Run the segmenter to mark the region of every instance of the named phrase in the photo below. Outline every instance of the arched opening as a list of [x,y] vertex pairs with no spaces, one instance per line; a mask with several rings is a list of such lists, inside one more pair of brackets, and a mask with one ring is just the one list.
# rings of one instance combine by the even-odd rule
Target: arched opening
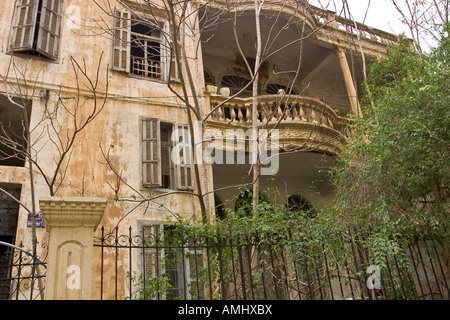
[[289,197],[287,201],[286,206],[291,212],[300,213],[304,213],[309,217],[313,217],[314,215],[314,208],[313,206],[306,198],[299,194],[294,194]]

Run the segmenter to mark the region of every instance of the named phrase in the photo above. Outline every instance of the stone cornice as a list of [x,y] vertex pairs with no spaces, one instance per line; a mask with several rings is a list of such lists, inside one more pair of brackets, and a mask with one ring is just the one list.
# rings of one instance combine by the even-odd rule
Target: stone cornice
[[39,202],[41,211],[45,226],[47,231],[49,231],[53,228],[67,228],[84,227],[91,228],[95,230],[102,218],[103,213],[107,204],[107,199],[75,197],[49,197],[47,198],[41,198]]

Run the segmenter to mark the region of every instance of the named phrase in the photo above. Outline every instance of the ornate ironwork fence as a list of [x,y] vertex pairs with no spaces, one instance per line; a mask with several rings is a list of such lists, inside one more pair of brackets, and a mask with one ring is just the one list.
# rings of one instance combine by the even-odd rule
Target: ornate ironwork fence
[[[46,265],[46,257],[42,258],[39,257],[33,258],[33,254],[26,250],[22,245],[18,246],[3,242],[0,242],[0,269],[0,300],[29,300],[42,299],[45,285]],[[41,246],[44,251],[47,252],[45,243]]]
[[300,242],[292,241],[296,236],[289,233],[282,238],[269,239],[228,230],[209,230],[193,227],[176,227],[169,225],[142,226],[136,233],[129,227],[127,234],[120,234],[117,228],[107,233],[103,227],[101,238],[94,241],[94,249],[100,262],[94,271],[94,277],[98,277],[96,293],[98,299],[235,299],[330,300],[355,299],[450,299],[448,270],[441,256],[442,248],[436,240],[415,241],[395,255],[375,258],[372,252],[365,245],[365,235],[352,230],[336,235],[334,243],[324,243],[319,246],[309,246],[307,241]]

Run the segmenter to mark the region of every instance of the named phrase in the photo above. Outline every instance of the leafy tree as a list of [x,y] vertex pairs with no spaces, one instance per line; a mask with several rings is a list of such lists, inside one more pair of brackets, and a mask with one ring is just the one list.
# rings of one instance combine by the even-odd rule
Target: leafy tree
[[357,120],[354,124],[349,142],[338,158],[338,164],[332,174],[337,190],[337,197],[332,211],[340,219],[351,223],[370,224],[377,239],[389,239],[405,235],[433,235],[439,237],[444,243],[448,243],[448,207],[450,175],[449,154],[450,122],[449,103],[450,81],[448,24],[443,32],[439,46],[427,54],[422,55],[412,51],[406,42],[389,48],[388,57],[377,63],[372,65],[367,81],[367,92],[363,106],[364,119]]

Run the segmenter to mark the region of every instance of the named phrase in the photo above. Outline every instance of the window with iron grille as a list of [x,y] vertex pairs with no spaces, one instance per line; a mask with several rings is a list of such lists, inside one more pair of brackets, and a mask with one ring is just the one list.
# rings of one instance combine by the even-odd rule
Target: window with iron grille
[[142,139],[142,185],[146,188],[161,188],[185,190],[189,190],[193,188],[192,173],[192,154],[190,146],[190,137],[187,125],[179,124],[173,124],[162,122],[158,119],[148,118],[144,118],[141,123]]
[[[159,21],[152,19],[142,19],[125,10],[115,9],[113,16],[112,63],[112,69],[148,78],[167,81],[179,81],[179,74],[177,65],[175,62],[170,37],[171,33],[167,22]],[[181,28],[178,28],[179,32],[177,39],[181,44]]]
[[64,0],[16,0],[11,32],[9,48],[9,52],[19,52],[47,57],[54,60],[58,59],[61,36],[61,29]]

